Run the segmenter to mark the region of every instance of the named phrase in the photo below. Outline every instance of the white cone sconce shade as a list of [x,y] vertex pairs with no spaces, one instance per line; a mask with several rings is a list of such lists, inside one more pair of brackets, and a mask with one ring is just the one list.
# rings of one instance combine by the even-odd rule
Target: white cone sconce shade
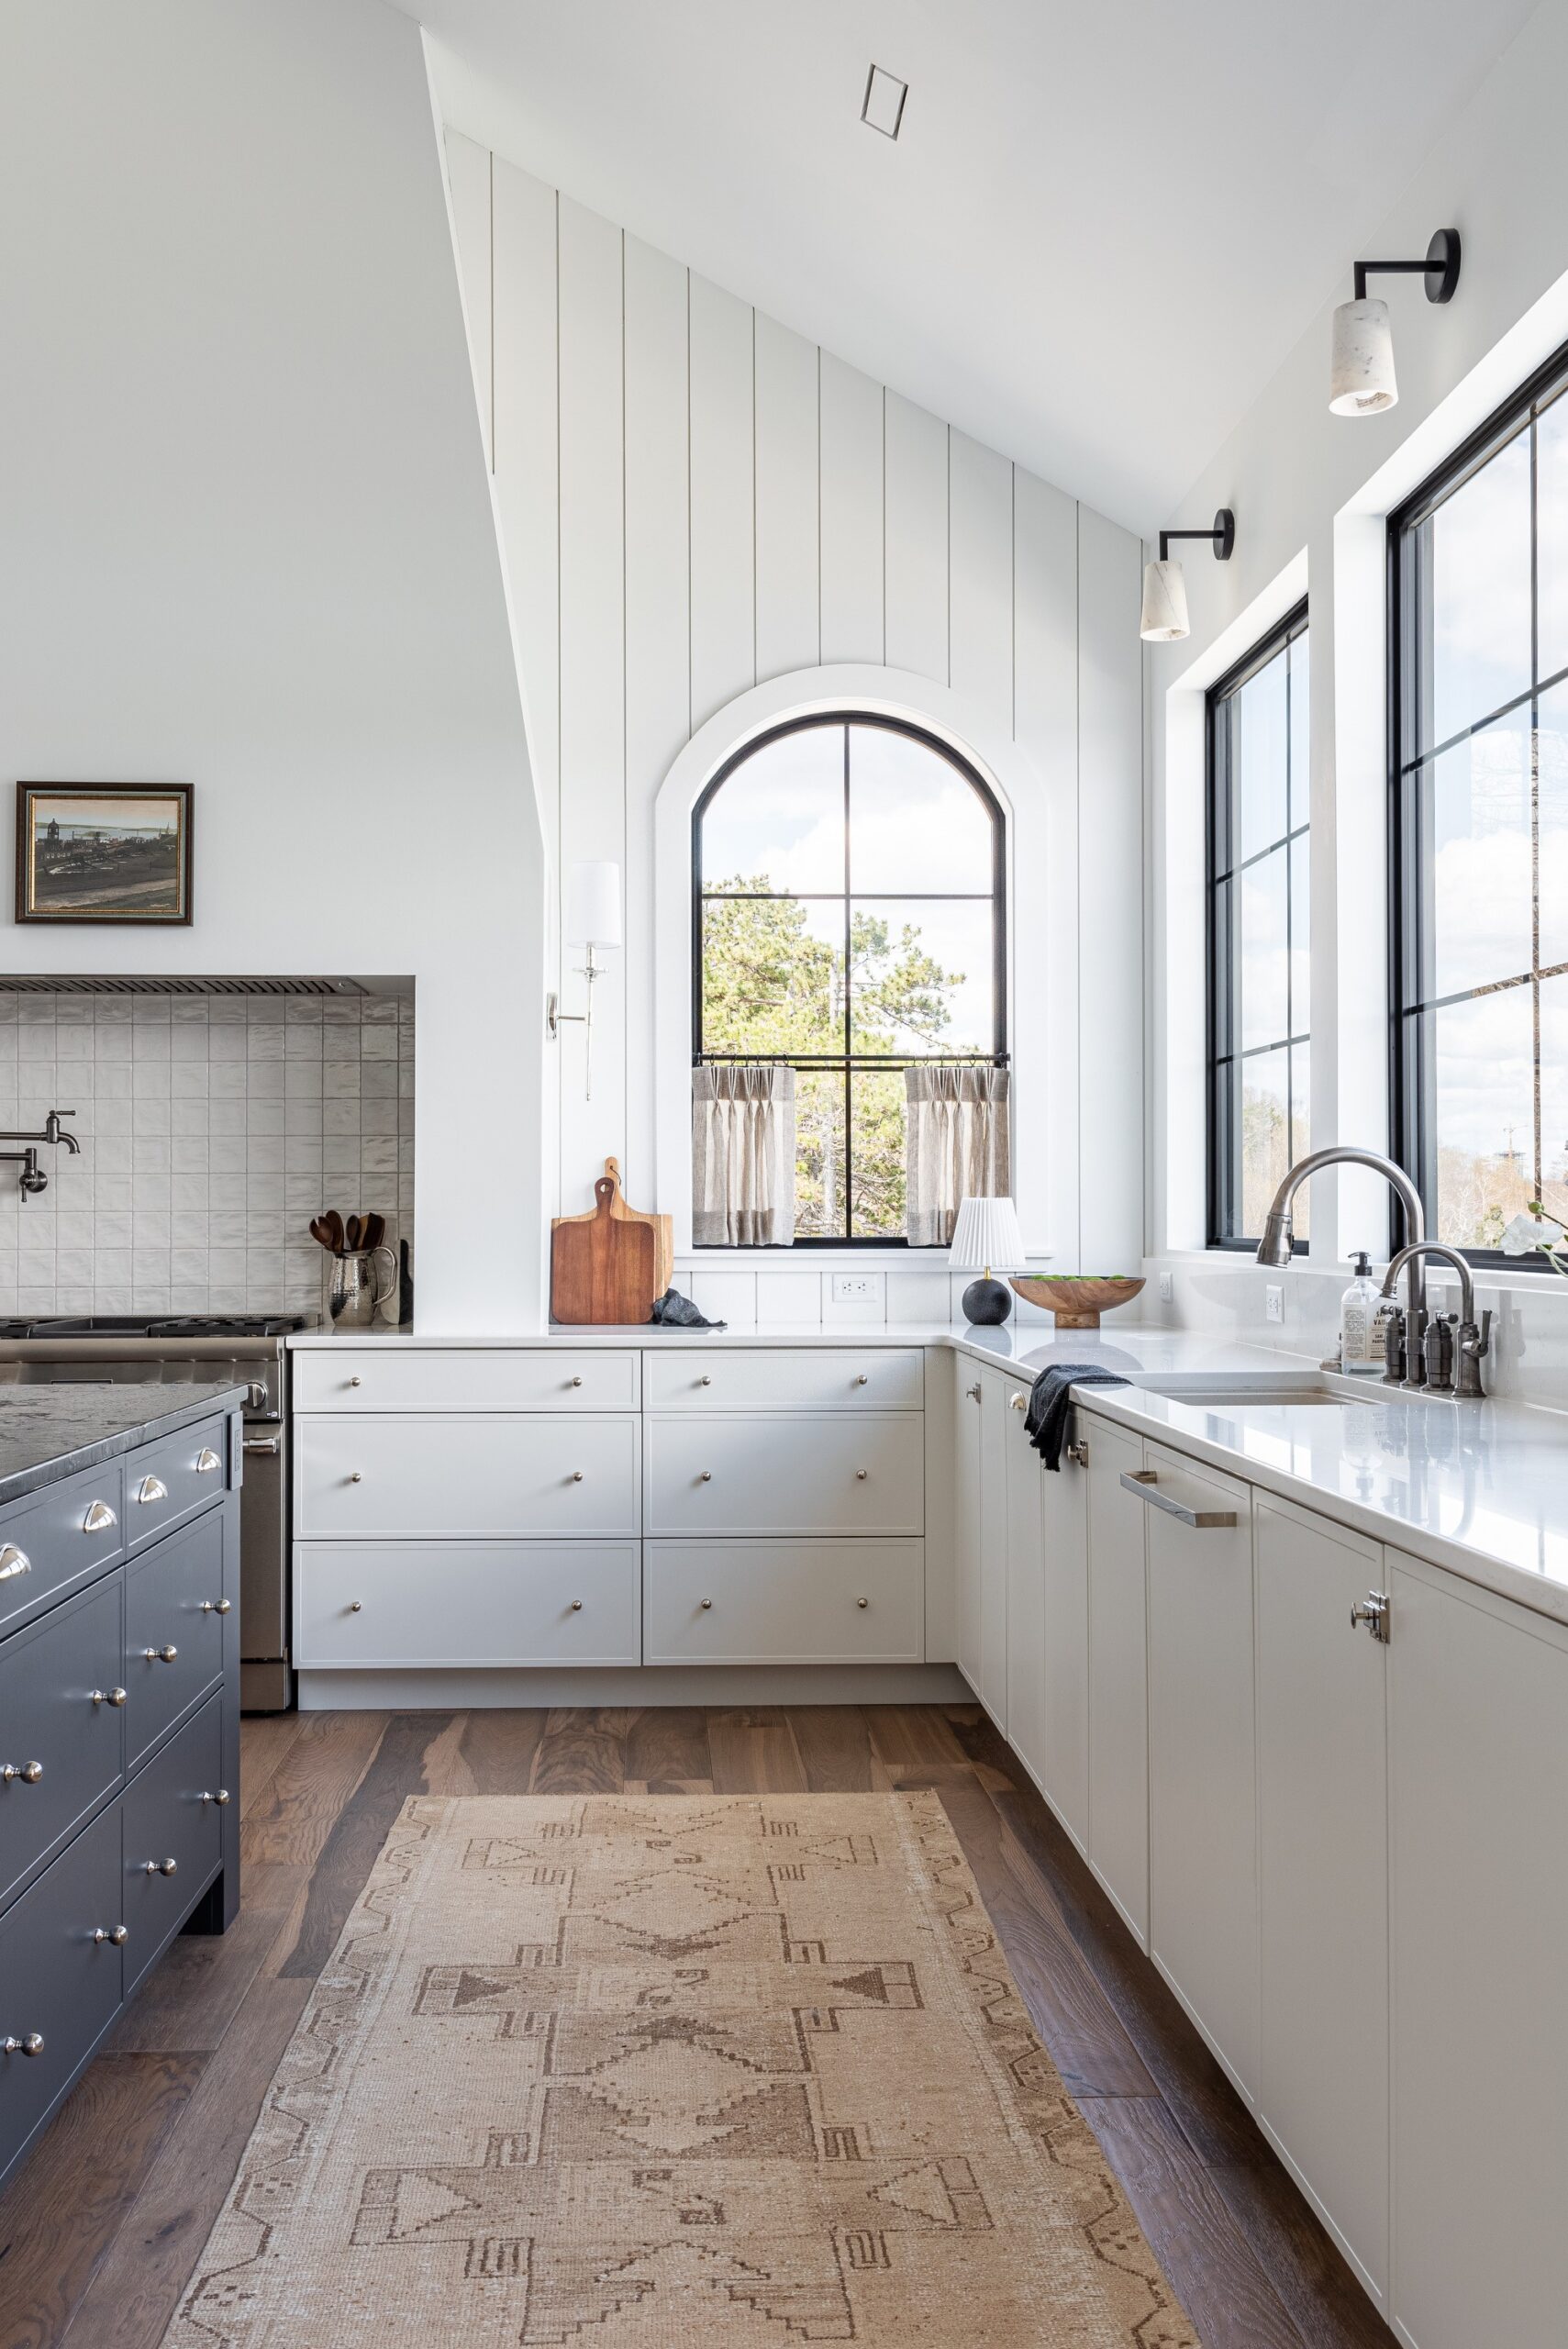
[[563,938],[567,945],[618,948],[622,942],[619,866],[614,861],[577,861],[568,867],[564,896]]
[[1159,559],[1145,565],[1140,634],[1144,641],[1162,642],[1184,640],[1189,635],[1189,616],[1184,572],[1180,562],[1169,557],[1168,547],[1173,540],[1200,540],[1208,541],[1217,561],[1228,561],[1235,549],[1235,519],[1231,508],[1220,508],[1210,529],[1162,531],[1159,539]]
[[961,1201],[950,1246],[950,1266],[955,1270],[981,1270],[1021,1268],[1027,1261],[1022,1233],[1014,1201],[1008,1197],[966,1197]]
[[1420,274],[1429,301],[1442,304],[1452,298],[1460,272],[1460,241],[1457,230],[1440,229],[1433,236],[1425,257],[1418,261],[1368,261],[1355,263],[1353,300],[1338,306],[1333,313],[1329,408],[1333,414],[1354,417],[1380,414],[1395,406],[1398,398],[1389,306],[1384,300],[1367,295],[1366,284],[1369,273]]
[[1381,412],[1396,405],[1397,398],[1391,320],[1387,304],[1379,298],[1363,298],[1338,306],[1333,316],[1330,408],[1334,414],[1356,416]]

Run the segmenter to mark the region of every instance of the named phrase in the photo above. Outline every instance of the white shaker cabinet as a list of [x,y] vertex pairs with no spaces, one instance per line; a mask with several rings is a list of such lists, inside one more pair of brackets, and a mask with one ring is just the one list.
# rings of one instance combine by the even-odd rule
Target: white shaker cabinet
[[1007,1736],[1008,1563],[1007,1547],[1007,1458],[1009,1450],[1008,1401],[1017,1383],[998,1373],[986,1372],[981,1419],[980,1493],[980,1698],[1000,1732]]
[[979,1370],[964,1358],[957,1363],[958,1381],[954,1445],[954,1653],[958,1666],[976,1694],[980,1687],[981,1617],[981,1480],[982,1427],[985,1406],[985,1387]]
[[1086,1503],[1088,1473],[1083,1454],[1090,1457],[1104,1431],[1074,1410],[1058,1473],[1049,1473],[1029,1447],[1039,1475],[1037,1487],[1040,1515],[1041,1707],[1040,1761],[1037,1775],[1040,1787],[1080,1851],[1088,1844],[1088,1677],[1089,1608]]
[[1389,1678],[1393,2323],[1408,2349],[1535,2349],[1564,2339],[1562,2237],[1568,2209],[1568,2028],[1564,2020],[1568,1947],[1568,1629],[1391,1552]]
[[1045,1762],[1045,1663],[1044,1653],[1043,1486],[1048,1480],[1041,1459],[1023,1432],[1032,1382],[1027,1377],[1007,1379],[1001,1416],[1005,1458],[1006,1568],[1004,1622],[1006,1650],[1006,1708],[1008,1740],[1037,1783],[1043,1785]]
[[1242,2093],[1251,2097],[1257,2076],[1258,1954],[1251,1497],[1248,1487],[1153,1444],[1147,1445],[1140,1488],[1145,1511],[1149,1593],[1150,1952]]
[[1093,1428],[1087,1473],[1088,1596],[1088,1861],[1141,1947],[1148,1948],[1149,1876],[1148,1701],[1144,1504],[1119,1481],[1142,1467],[1142,1444],[1104,1421]]
[[1381,1586],[1383,1552],[1376,1542],[1283,1500],[1259,1496],[1255,1529],[1257,1711],[1261,1939],[1258,2118],[1380,2307],[1388,2283],[1388,2133],[1386,1649],[1351,1613]]

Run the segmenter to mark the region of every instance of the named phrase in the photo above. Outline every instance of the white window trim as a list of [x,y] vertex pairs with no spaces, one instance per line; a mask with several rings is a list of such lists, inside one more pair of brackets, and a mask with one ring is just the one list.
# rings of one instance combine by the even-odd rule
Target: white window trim
[[[848,664],[792,672],[737,696],[707,720],[677,756],[658,793],[654,814],[654,1030],[656,1062],[655,1182],[660,1207],[673,1216],[676,1254],[692,1253],[690,1069],[694,973],[691,959],[691,818],[695,803],[722,765],[758,736],[784,721],[852,707],[914,723],[933,733],[975,767],[996,797],[1005,821],[1009,1060],[1012,1070],[1012,1144],[1014,1192],[1030,1259],[1050,1257],[1046,1230],[1049,1151],[1076,1148],[1076,1133],[1052,1133],[1050,1110],[1051,1060],[1046,898],[1049,845],[1045,792],[1032,761],[979,708],[934,681],[879,666]],[[855,1263],[879,1258],[914,1269],[946,1266],[945,1251],[853,1250]],[[1040,877],[1027,919],[1020,919],[1016,876],[1020,871]],[[754,1262],[785,1263],[790,1251],[743,1252]],[[818,1264],[828,1252],[813,1248],[795,1260]]]

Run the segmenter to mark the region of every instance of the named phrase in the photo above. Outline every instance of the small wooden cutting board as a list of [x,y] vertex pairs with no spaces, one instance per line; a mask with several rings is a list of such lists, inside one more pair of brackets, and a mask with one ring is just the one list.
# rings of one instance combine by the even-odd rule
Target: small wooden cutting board
[[653,1223],[614,1214],[618,1186],[613,1176],[606,1174],[595,1185],[595,1208],[586,1215],[552,1221],[551,1314],[556,1322],[571,1325],[646,1325],[659,1294],[657,1241]]
[[661,1296],[672,1286],[673,1278],[673,1217],[668,1214],[655,1214],[634,1209],[627,1202],[621,1190],[618,1163],[613,1156],[605,1161],[605,1174],[614,1180],[617,1187],[611,1212],[618,1219],[645,1223],[652,1226],[655,1231],[657,1295]]

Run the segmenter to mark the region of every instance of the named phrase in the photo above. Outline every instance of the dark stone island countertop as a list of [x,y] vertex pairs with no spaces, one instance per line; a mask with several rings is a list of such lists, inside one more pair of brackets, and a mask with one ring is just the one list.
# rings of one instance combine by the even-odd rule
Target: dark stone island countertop
[[239,1408],[247,1390],[231,1383],[172,1386],[150,1380],[143,1382],[32,1384],[0,1389],[0,1508],[76,1472],[99,1464],[217,1411]]

